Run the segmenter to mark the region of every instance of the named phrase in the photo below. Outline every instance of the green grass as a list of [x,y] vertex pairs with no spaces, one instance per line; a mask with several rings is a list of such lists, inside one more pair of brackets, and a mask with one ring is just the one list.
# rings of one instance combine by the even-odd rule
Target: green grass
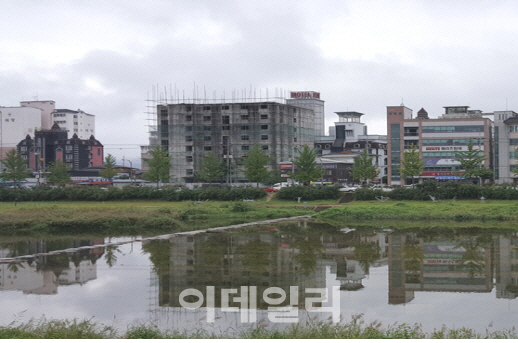
[[329,209],[315,215],[316,219],[346,220],[350,221],[361,220],[383,221],[388,220],[427,221],[432,225],[437,221],[447,220],[457,222],[480,221],[514,221],[518,219],[518,201],[495,200],[482,202],[478,200],[465,200],[463,201],[441,201],[437,202],[413,201],[385,201],[387,202],[371,201],[353,202],[337,207]]
[[[46,236],[59,235],[98,234],[114,236],[166,233],[208,228],[303,215],[313,214],[316,219],[338,225],[361,226],[384,226],[391,225],[392,228],[427,227],[440,225],[467,226],[487,225],[500,228],[514,228],[514,224],[518,217],[518,201],[486,200],[483,204],[480,200],[444,201],[387,201],[383,203],[378,201],[356,201],[339,205],[334,200],[324,200],[303,202],[278,200],[274,197],[271,201],[260,200],[252,202],[241,202],[207,201],[200,203],[189,201],[177,202],[155,201],[65,202],[22,202],[15,205],[11,203],[0,203],[0,236]],[[334,206],[322,212],[314,213],[327,206]]]
[[338,324],[319,323],[299,324],[293,325],[285,330],[272,330],[261,327],[253,329],[246,329],[230,334],[215,335],[204,331],[199,331],[192,333],[183,333],[171,331],[164,332],[151,325],[142,325],[129,327],[126,332],[120,333],[112,327],[96,324],[90,321],[32,321],[26,324],[15,326],[0,327],[0,339],[218,339],[231,338],[254,339],[489,339],[517,339],[518,335],[514,330],[491,331],[487,328],[483,333],[467,328],[453,329],[442,327],[431,332],[424,332],[420,324],[397,324],[389,326],[384,326],[378,322],[367,324],[362,320],[361,316],[355,316],[350,322]]
[[156,201],[116,201],[114,202],[23,202],[16,205],[12,203],[0,203],[0,235],[6,236],[19,235],[37,235],[90,234],[133,235],[147,233],[177,232],[195,229],[223,226],[272,219],[311,214],[315,213],[312,209],[287,203],[283,206],[273,206],[264,201],[246,202],[238,201],[234,202],[206,201],[201,203],[190,201],[178,202]]

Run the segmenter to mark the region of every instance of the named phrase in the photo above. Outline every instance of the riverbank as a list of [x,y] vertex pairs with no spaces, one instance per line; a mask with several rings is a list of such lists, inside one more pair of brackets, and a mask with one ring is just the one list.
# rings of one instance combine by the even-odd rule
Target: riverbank
[[238,201],[234,202],[216,201],[197,202],[189,201],[176,202],[156,201],[64,202],[42,202],[0,203],[0,236],[25,235],[101,234],[110,235],[136,235],[145,233],[154,234],[177,232],[246,223],[264,220],[306,215],[312,215],[315,219],[339,225],[360,226],[385,226],[396,229],[400,228],[440,226],[468,227],[487,226],[502,228],[515,228],[518,217],[518,201],[492,200],[483,202],[476,200],[426,202],[422,201],[355,201],[338,205],[336,201],[326,200],[303,202],[274,200],[268,201],[261,200],[250,202]]
[[32,322],[16,326],[0,327],[0,339],[223,339],[227,338],[256,339],[517,339],[518,335],[514,329],[499,331],[492,331],[488,329],[482,332],[464,328],[453,329],[442,327],[431,332],[424,332],[420,325],[396,324],[389,326],[384,326],[378,322],[366,324],[359,318],[354,318],[351,322],[343,324],[314,323],[307,325],[296,324],[285,330],[271,330],[260,327],[253,329],[245,329],[232,335],[224,334],[213,334],[199,331],[195,333],[163,332],[152,326],[139,326],[131,327],[124,333],[120,333],[115,329],[109,326],[98,325],[90,321],[52,321]]
[[298,208],[294,204],[274,205],[264,202],[220,202],[216,201],[196,202],[188,201],[178,202],[156,201],[122,201],[100,202],[78,202],[24,202],[15,204],[11,203],[0,203],[0,235],[6,236],[17,235],[44,235],[83,234],[132,235],[147,233],[167,233],[246,223],[264,220],[290,217],[316,213],[308,208]]
[[518,201],[508,200],[493,200],[489,201],[471,200],[456,201],[450,200],[448,201],[429,202],[421,201],[388,201],[384,202],[376,201],[360,201],[348,203],[346,205],[329,209],[315,215],[315,219],[328,219],[341,221],[346,220],[391,220],[414,221],[426,221],[432,225],[437,221],[469,222],[470,221],[493,221],[508,222],[518,220]]

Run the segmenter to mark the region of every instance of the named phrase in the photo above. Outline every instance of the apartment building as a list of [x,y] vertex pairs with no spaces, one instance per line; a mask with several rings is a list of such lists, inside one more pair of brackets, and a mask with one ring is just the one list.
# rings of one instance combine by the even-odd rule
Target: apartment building
[[496,183],[510,183],[518,181],[518,175],[513,172],[518,165],[518,113],[511,111],[493,111],[494,131],[494,173]]
[[480,150],[485,158],[484,164],[485,168],[493,168],[493,127],[491,119],[483,117],[484,113],[478,110],[469,110],[469,106],[458,106],[444,107],[445,112],[440,118],[430,119],[426,110],[421,109],[415,119],[411,109],[401,105],[399,106],[387,106],[388,160],[388,183],[392,185],[405,185],[405,180],[401,178],[399,169],[403,158],[403,153],[413,145],[417,147],[425,164],[424,172],[420,175],[420,179],[452,180],[460,178],[463,171],[459,168],[461,163],[456,160],[456,152],[468,150],[468,144],[473,144],[476,149]]
[[95,116],[87,113],[79,109],[77,111],[66,109],[55,109],[51,114],[53,123],[57,123],[60,127],[68,132],[72,135],[75,134],[81,139],[88,139],[91,135],[95,135]]
[[277,102],[242,102],[240,103],[188,103],[157,105],[157,142],[167,149],[172,160],[171,181],[178,183],[188,183],[197,182],[203,158],[209,152],[223,160],[227,167],[227,174],[224,181],[231,183],[243,183],[248,181],[243,174],[242,161],[252,146],[259,144],[272,160],[269,168],[278,170],[283,162],[292,160],[303,145],[313,146],[316,135],[315,124],[315,115],[313,110]]
[[29,134],[34,135],[35,130],[41,126],[41,110],[35,108],[17,107],[0,107],[0,160],[4,159],[7,152],[16,148],[17,143],[24,137]]

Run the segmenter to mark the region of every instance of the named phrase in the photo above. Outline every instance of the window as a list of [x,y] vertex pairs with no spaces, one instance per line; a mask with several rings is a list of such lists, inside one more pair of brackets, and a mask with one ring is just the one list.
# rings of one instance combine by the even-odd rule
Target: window
[[67,168],[73,168],[73,164],[71,163],[66,163]]
[[191,106],[187,106],[186,108],[186,112],[191,112],[192,111],[192,107]]
[[185,117],[185,121],[192,121],[192,115],[186,115]]
[[193,138],[192,140],[192,136],[185,136],[185,141],[188,142],[192,142]]
[[261,125],[261,130],[268,130],[268,125]]
[[186,156],[186,162],[193,162],[193,156]]
[[211,121],[211,116],[203,116],[203,121],[207,122],[210,121]]
[[295,123],[297,122],[297,118],[294,117],[293,120],[294,124]]
[[264,120],[268,119],[268,115],[266,114],[261,114],[260,119],[263,120]]
[[242,127],[241,125],[241,130],[244,131],[249,131],[249,129],[250,129],[248,125],[243,125]]
[[230,117],[227,115],[223,116],[222,117],[222,124],[229,124],[230,122]]
[[229,106],[227,105],[223,105],[222,108],[222,110],[229,110]]
[[193,169],[186,169],[186,175],[193,175]]
[[242,140],[248,141],[249,140],[249,136],[247,135],[242,135],[241,137],[241,141]]
[[193,129],[193,127],[191,126],[186,126],[185,129],[186,132],[191,132]]
[[211,138],[213,137],[209,136],[204,136],[204,141],[211,141]]
[[259,107],[262,109],[266,109],[269,107],[267,106],[269,105],[263,104]]
[[297,137],[294,137],[293,140],[293,142],[297,142]]
[[262,148],[264,150],[269,150],[269,149],[268,145],[263,145]]
[[241,115],[241,120],[249,120],[249,115]]
[[241,109],[248,109],[248,106],[246,105],[241,105]]
[[245,146],[241,146],[241,150],[244,151],[248,151],[249,150],[249,146],[243,145]]
[[71,145],[66,145],[66,150],[69,151],[73,150],[73,146]]
[[74,122],[74,125],[78,125],[78,122]]
[[20,151],[27,151],[27,147],[25,146],[21,146],[20,149]]
[[210,111],[211,110],[211,106],[204,106],[203,109],[205,111],[209,110]]
[[222,126],[222,131],[229,131],[230,130],[230,126]]
[[261,140],[268,140],[268,135],[261,135]]
[[205,146],[204,149],[204,151],[211,151],[212,149],[211,148],[213,147],[209,146]]
[[66,157],[64,157],[68,160],[69,160],[73,159],[73,155],[71,154],[66,154]]
[[212,129],[212,127],[210,126],[203,126],[203,130],[206,131],[211,131]]

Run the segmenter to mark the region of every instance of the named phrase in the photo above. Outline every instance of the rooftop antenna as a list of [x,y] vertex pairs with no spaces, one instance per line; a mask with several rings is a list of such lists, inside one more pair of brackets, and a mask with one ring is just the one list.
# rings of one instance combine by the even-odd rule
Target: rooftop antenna
[[403,97],[401,97],[401,106],[404,106]]

